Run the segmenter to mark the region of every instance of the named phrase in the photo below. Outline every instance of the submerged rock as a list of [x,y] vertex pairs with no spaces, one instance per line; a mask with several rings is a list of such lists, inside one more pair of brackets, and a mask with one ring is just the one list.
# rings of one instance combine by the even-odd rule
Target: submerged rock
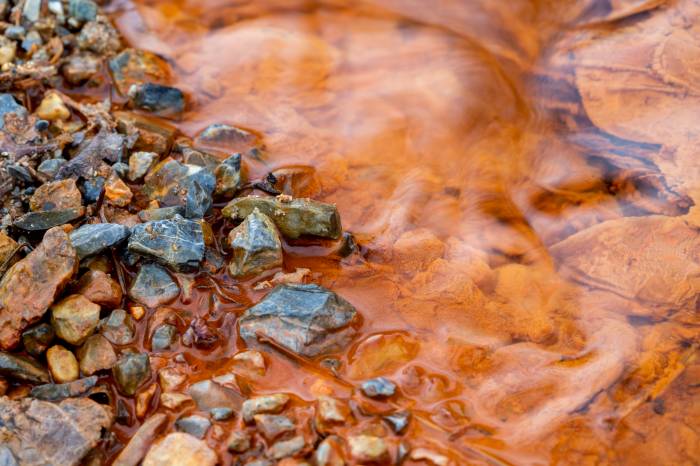
[[336,206],[308,199],[291,199],[280,196],[276,198],[269,197],[247,196],[232,200],[222,211],[223,215],[235,219],[244,219],[256,209],[271,218],[284,236],[294,239],[304,235],[310,235],[335,239],[339,238],[342,232],[340,217]]
[[269,269],[281,266],[283,262],[281,242],[274,224],[266,215],[255,209],[242,223],[231,231],[229,235],[229,244],[232,251],[232,257],[229,267],[230,274],[235,277],[259,273]]
[[29,358],[8,353],[0,352],[0,375],[16,380],[34,383],[48,383],[50,379],[48,371],[35,361]]
[[76,185],[75,180],[71,179],[67,179],[46,183],[39,187],[32,196],[30,200],[30,209],[35,212],[42,211],[49,211],[67,209],[80,209],[82,205],[82,196]]
[[148,307],[154,308],[160,305],[168,303],[177,298],[180,292],[179,287],[166,270],[162,267],[156,264],[145,264],[140,268],[136,277],[129,291],[129,296],[134,300]]
[[248,344],[257,344],[259,335],[269,339],[289,350],[304,357],[314,357],[344,349],[356,334],[355,326],[359,323],[359,317],[354,307],[336,294],[320,286],[313,284],[287,284],[276,286],[261,302],[247,310],[239,320],[240,334]]
[[362,382],[361,389],[364,395],[371,398],[385,398],[393,396],[396,391],[396,385],[389,380],[383,377],[379,377]]
[[182,164],[169,158],[155,166],[145,178],[144,191],[149,199],[158,201],[162,207],[182,206],[184,210],[183,215],[187,218],[201,218],[210,209],[212,201],[211,197],[216,185],[216,179],[213,173],[207,168],[195,165]]
[[144,353],[125,353],[112,369],[114,378],[119,388],[120,392],[128,396],[133,396],[141,385],[147,381],[151,376],[150,361],[148,354]]
[[14,347],[19,341],[20,333],[27,327],[40,319],[77,270],[78,266],[77,255],[65,230],[61,228],[53,228],[45,234],[42,242],[34,250],[8,270],[0,282],[0,348],[7,349]]
[[246,130],[225,124],[217,123],[209,126],[197,135],[195,140],[196,144],[204,146],[226,150],[232,152],[246,152],[259,145],[258,137],[254,134]]
[[131,105],[135,108],[147,111],[162,117],[176,119],[180,118],[185,109],[185,97],[181,90],[173,87],[150,83],[143,84],[134,84],[129,88],[128,93]]
[[51,307],[51,322],[57,336],[67,342],[74,345],[80,345],[93,333],[99,322],[100,306],[93,303],[83,296],[78,294],[74,294],[65,298]]
[[82,460],[100,441],[103,429],[108,429],[114,420],[109,409],[87,398],[67,399],[57,404],[29,398],[14,401],[7,398],[0,398],[0,438],[3,446],[10,449],[20,465],[47,465],[78,466]]
[[70,239],[77,252],[79,258],[82,259],[99,253],[110,247],[114,247],[127,238],[130,233],[128,227],[122,225],[110,223],[94,224],[84,225],[71,232]]
[[22,342],[25,350],[32,356],[39,356],[44,353],[53,342],[55,337],[55,333],[52,326],[46,323],[42,323],[25,331],[22,335]]
[[267,441],[273,441],[284,434],[295,431],[295,424],[287,416],[271,414],[257,414],[254,417],[256,427],[260,433],[264,436]]
[[167,465],[188,466],[214,466],[218,463],[218,458],[215,452],[203,441],[189,434],[181,432],[175,432],[167,435],[163,440],[151,447],[141,466],[163,466]]
[[158,154],[154,152],[148,152],[141,151],[132,153],[129,159],[129,167],[128,176],[129,180],[134,181],[138,180],[146,175],[158,158]]
[[276,414],[282,411],[290,400],[289,395],[278,393],[280,394],[275,394],[255,397],[245,401],[242,406],[242,415],[244,422],[249,423],[253,422],[255,414]]
[[97,375],[85,378],[76,380],[72,382],[59,384],[46,384],[33,387],[30,393],[31,397],[41,400],[54,402],[74,397],[82,396],[96,386],[98,379]]
[[283,440],[276,442],[273,446],[268,449],[267,454],[270,458],[277,460],[288,457],[294,456],[301,452],[305,448],[306,444],[303,436],[299,435],[287,440]]
[[233,196],[239,188],[241,183],[241,153],[236,153],[221,162],[215,169],[216,184],[215,195],[229,198]]
[[78,350],[77,354],[79,361],[79,366],[82,373],[86,375],[92,375],[99,371],[111,369],[117,361],[117,357],[111,343],[102,335],[91,335]]
[[84,214],[84,207],[77,208],[59,209],[48,211],[34,212],[30,212],[18,218],[13,224],[16,228],[29,231],[40,231],[47,230],[54,227],[66,224],[83,216]]
[[70,0],[68,6],[68,13],[70,17],[81,23],[95,20],[98,12],[98,6],[93,0]]
[[151,347],[153,351],[166,350],[176,343],[178,338],[178,331],[175,326],[168,324],[163,324],[155,329],[151,339]]
[[134,226],[128,244],[128,250],[133,253],[139,254],[153,259],[178,271],[189,271],[197,268],[204,257],[204,241],[201,223],[175,216],[174,219],[149,222]]
[[106,318],[101,321],[99,329],[101,334],[111,342],[116,345],[126,345],[132,342],[135,336],[135,322],[131,315],[122,309],[116,309]]
[[195,401],[199,410],[204,411],[209,411],[216,408],[224,408],[239,409],[241,405],[242,400],[239,394],[235,391],[212,380],[203,380],[190,386],[188,392],[189,396]]
[[165,426],[168,420],[167,416],[161,413],[156,413],[148,418],[139,428],[129,441],[129,442],[114,461],[113,466],[137,466],[146,454],[158,434]]

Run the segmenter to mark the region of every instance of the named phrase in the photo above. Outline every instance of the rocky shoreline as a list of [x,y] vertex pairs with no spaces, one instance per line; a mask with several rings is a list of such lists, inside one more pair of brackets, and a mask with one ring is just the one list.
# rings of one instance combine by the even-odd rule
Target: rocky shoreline
[[[355,307],[333,291],[310,282],[307,268],[285,273],[285,241],[312,237],[333,245],[339,258],[359,253],[352,235],[343,231],[336,206],[311,199],[295,197],[284,177],[270,173],[262,179],[247,179],[245,165],[265,151],[255,133],[221,123],[208,127],[194,139],[182,136],[166,120],[178,120],[189,105],[186,94],[168,84],[172,73],[166,60],[150,52],[126,47],[114,27],[93,0],[0,0],[0,203],[0,396],[0,465],[213,465],[221,462],[261,466],[275,464],[295,465],[389,464],[409,458],[441,466],[453,463],[447,457],[425,448],[411,449],[401,438],[413,416],[392,401],[399,395],[393,382],[381,377],[350,388],[368,404],[323,395],[307,402],[284,392],[252,395],[242,382],[265,374],[271,354],[299,361],[323,360],[330,375],[337,360],[332,356],[349,348],[363,321]],[[225,334],[206,315],[182,316],[166,307],[187,293],[193,276],[224,274],[230,281],[255,281],[257,290],[271,289],[264,298],[238,315],[237,334]],[[225,371],[211,378],[191,382],[185,375],[183,350],[207,350],[224,340],[240,338],[247,347],[228,356]],[[101,101],[70,97],[72,89],[114,87],[114,96]],[[361,434],[342,435],[342,428],[360,417],[373,419]],[[122,442],[112,433],[115,425],[131,426],[141,424],[128,442]],[[135,343],[145,334],[143,348]]]

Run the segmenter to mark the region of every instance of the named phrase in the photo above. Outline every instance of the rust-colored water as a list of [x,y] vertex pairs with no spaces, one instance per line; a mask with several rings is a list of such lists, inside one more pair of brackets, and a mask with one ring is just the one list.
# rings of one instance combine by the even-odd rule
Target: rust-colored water
[[[700,463],[700,366],[697,361],[699,266],[695,200],[700,193],[700,164],[697,160],[700,42],[700,3],[693,0],[361,0],[350,2],[338,0],[123,0],[110,6],[117,24],[131,44],[160,53],[174,64],[175,84],[190,93],[192,107],[178,127],[189,136],[211,123],[226,122],[260,131],[268,148],[263,163],[249,163],[252,176],[287,165],[313,167],[316,175],[304,194],[338,204],[345,229],[356,234],[365,258],[340,261],[328,247],[287,245],[286,269],[311,268],[312,280],[335,290],[354,304],[365,318],[360,339],[342,356],[341,379],[352,383],[383,374],[398,382],[403,397],[396,403],[413,408],[418,416],[406,436],[411,445],[425,445],[449,455],[460,464],[570,464],[691,465]],[[230,301],[211,307],[213,288],[201,288],[172,307],[218,318],[228,343],[209,353],[187,353],[193,380],[221,372],[237,347],[234,315],[265,294],[228,281]],[[251,393],[291,392],[308,401],[326,391],[349,397],[349,388],[316,365],[303,365],[272,352],[267,376],[250,384]],[[135,427],[117,430],[123,440]],[[598,223],[604,229],[585,232]]]

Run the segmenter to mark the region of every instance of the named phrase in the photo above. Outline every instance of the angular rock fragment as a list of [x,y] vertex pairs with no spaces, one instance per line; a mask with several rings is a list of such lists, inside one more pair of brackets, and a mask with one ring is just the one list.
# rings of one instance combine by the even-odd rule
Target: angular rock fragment
[[267,441],[273,441],[284,434],[295,431],[295,426],[291,419],[286,416],[270,414],[259,414],[254,416],[255,425],[259,432],[264,436]]
[[235,414],[233,410],[234,409],[222,407],[218,407],[211,410],[210,411],[211,418],[217,421],[224,421],[230,419]]
[[346,422],[350,415],[350,409],[347,404],[329,396],[319,396],[316,412],[316,421],[317,429],[324,430],[325,427],[332,424],[341,424]]
[[274,224],[266,215],[255,209],[242,223],[231,231],[228,238],[232,254],[229,270],[232,276],[237,277],[259,273],[269,269],[281,266],[283,261],[281,242]]
[[166,270],[162,267],[156,264],[144,264],[140,269],[129,291],[129,296],[134,300],[148,307],[154,308],[160,305],[168,303],[177,298],[180,293],[179,287]]
[[71,232],[70,239],[77,252],[79,258],[82,259],[100,253],[106,249],[117,245],[128,237],[130,233],[128,227],[122,225],[109,223],[94,224],[84,225]]
[[150,112],[158,116],[175,119],[180,118],[185,109],[185,97],[181,90],[173,87],[150,83],[143,84],[134,84],[129,88],[128,93],[132,107]]
[[139,254],[153,259],[178,271],[188,271],[196,269],[204,257],[204,241],[202,227],[200,223],[176,216],[172,219],[145,223],[134,226],[128,244],[128,250],[133,253]]
[[0,438],[3,446],[8,447],[18,461],[20,465],[47,465],[78,466],[82,460],[98,443],[101,438],[102,430],[110,427],[113,421],[112,414],[109,409],[87,398],[67,399],[57,404],[33,399],[10,400],[9,398],[0,398]]
[[26,117],[27,111],[25,107],[17,103],[14,97],[10,94],[4,93],[0,93],[0,129],[3,129],[5,125],[5,120],[6,116],[15,115],[22,117]]
[[16,253],[18,252],[19,244],[13,239],[2,231],[0,231],[0,276],[19,259]]
[[166,350],[168,349],[176,343],[178,338],[178,331],[175,326],[168,324],[163,324],[155,329],[151,339],[151,347],[153,351]]
[[273,198],[269,197],[247,196],[234,199],[222,210],[223,215],[235,219],[244,219],[256,209],[271,218],[285,237],[294,239],[304,235],[310,235],[335,239],[339,238],[342,232],[340,217],[336,206],[308,199],[290,199],[282,197]]
[[267,451],[267,456],[273,459],[278,460],[289,457],[295,456],[304,450],[306,443],[303,436],[297,436],[290,439],[278,441]]
[[81,24],[86,22],[95,20],[98,12],[98,7],[96,3],[91,0],[69,0],[68,7],[68,15],[79,23]]
[[117,111],[114,115],[118,123],[118,130],[126,134],[129,134],[131,138],[137,138],[131,150],[152,152],[162,155],[169,151],[175,134],[176,134],[176,128],[159,119],[152,117],[148,117],[131,112]]
[[39,187],[32,196],[30,200],[30,209],[35,212],[42,211],[49,211],[65,209],[80,209],[82,205],[82,196],[76,185],[75,180],[71,179],[67,179],[46,183]]
[[66,163],[66,160],[62,158],[54,158],[42,161],[37,168],[38,172],[46,176],[50,179],[53,179],[56,175],[61,167]]
[[22,343],[26,351],[33,356],[39,356],[44,353],[53,342],[55,337],[55,333],[52,326],[46,323],[42,323],[27,330],[22,334]]
[[117,361],[117,357],[111,343],[102,335],[91,335],[77,351],[79,362],[80,371],[86,375],[92,375],[99,371],[111,369]]
[[48,371],[35,361],[29,358],[8,353],[0,352],[0,375],[4,376],[11,379],[33,383],[48,383],[50,379]]
[[266,365],[265,360],[261,352],[253,350],[245,350],[233,356],[234,367],[239,370],[249,374],[264,375],[266,370]]
[[36,212],[30,212],[18,218],[13,224],[17,228],[28,231],[40,231],[47,230],[54,227],[66,224],[83,216],[84,214],[84,207],[79,208],[57,209],[56,210]]
[[558,261],[564,272],[585,285],[609,291],[629,299],[641,300],[649,304],[682,307],[695,300],[700,290],[700,235],[697,229],[690,226],[683,218],[656,216],[630,217],[606,221],[575,234],[551,247],[550,251]]
[[0,282],[0,348],[7,349],[14,347],[19,341],[20,332],[43,316],[55,298],[77,271],[78,265],[77,255],[65,230],[61,228],[55,228],[46,232],[40,245],[23,259],[10,268]]
[[74,294],[65,298],[51,307],[51,322],[57,336],[67,342],[74,345],[80,345],[93,333],[99,322],[100,306],[91,302],[83,296],[78,294]]
[[243,419],[246,423],[250,423],[254,420],[254,416],[258,414],[275,414],[281,412],[290,400],[289,396],[285,394],[274,394],[270,395],[260,396],[245,401],[242,406],[242,413]]
[[141,466],[163,466],[167,465],[190,466],[214,466],[218,463],[218,458],[215,452],[209,448],[205,442],[189,434],[180,432],[168,434],[163,440],[156,444],[150,449]]
[[185,210],[183,215],[187,218],[201,218],[210,209],[212,201],[211,197],[216,185],[216,179],[213,173],[207,168],[194,165],[182,164],[172,159],[168,158],[156,165],[145,178],[144,191],[150,200],[157,200],[162,207],[182,206]]
[[133,318],[124,309],[116,309],[106,318],[101,321],[99,328],[100,333],[112,343],[116,345],[125,345],[129,344],[133,341],[135,334],[135,323]]
[[120,94],[127,95],[132,85],[149,82],[154,83],[164,83],[169,80],[170,70],[168,63],[156,54],[144,50],[128,48],[111,58],[108,63],[109,69],[116,87]]
[[242,453],[248,450],[251,446],[251,436],[248,432],[244,431],[233,431],[229,437],[227,441],[227,449],[232,452],[237,453]]
[[201,439],[204,437],[211,426],[211,422],[205,417],[198,415],[193,415],[178,419],[175,424],[178,431],[187,433]]
[[70,111],[58,94],[54,92],[47,92],[36,111],[37,116],[42,119],[50,121],[55,121],[60,120],[64,121],[69,119],[71,115]]
[[346,458],[344,444],[343,440],[337,436],[331,435],[323,440],[318,446],[313,456],[314,461],[317,466],[344,466],[346,463]]
[[215,195],[229,198],[233,196],[239,188],[241,183],[241,153],[236,153],[221,162],[215,169],[216,184]]
[[121,392],[126,395],[133,396],[141,385],[151,376],[150,361],[148,354],[144,353],[125,353],[112,368],[114,378]]
[[99,55],[103,55],[117,51],[121,46],[118,32],[114,28],[107,20],[99,20],[91,21],[85,24],[77,38],[78,46],[83,50],[94,52]]
[[77,293],[82,295],[92,302],[102,307],[115,308],[121,304],[122,296],[121,286],[108,275],[104,272],[99,270],[90,270],[83,275],[78,282]]
[[395,433],[399,434],[403,433],[410,423],[411,415],[409,411],[403,410],[405,411],[398,411],[389,415],[383,417],[383,419],[391,428]]
[[125,207],[130,203],[133,197],[133,193],[123,180],[116,173],[112,173],[106,181],[104,186],[105,192],[105,198],[109,203],[119,207]]
[[71,351],[60,345],[56,345],[48,349],[46,355],[47,363],[53,379],[57,383],[65,383],[75,381],[79,376],[79,369],[77,360]]
[[246,152],[260,144],[259,143],[258,137],[254,134],[246,130],[225,124],[217,123],[209,126],[197,135],[195,142],[198,145],[225,150],[231,152]]
[[129,161],[129,167],[128,176],[129,180],[134,181],[138,180],[146,175],[158,158],[158,154],[154,152],[149,152],[139,151],[131,154]]
[[[160,400],[160,404],[164,407],[168,409],[177,409],[185,403],[193,400],[187,395],[180,393],[173,393],[165,392],[161,393]],[[223,409],[228,409],[226,408],[220,408]]]
[[353,306],[335,293],[315,284],[289,284],[277,286],[258,304],[248,309],[239,320],[240,333],[249,345],[257,344],[260,337],[271,340],[290,351],[305,357],[315,357],[344,349],[356,334],[355,326],[359,323],[359,316]]
[[81,396],[85,394],[97,385],[98,376],[94,376],[76,380],[72,382],[59,384],[46,384],[33,387],[30,393],[31,397],[36,399],[54,402],[70,398]]
[[[79,146],[77,154],[61,167],[56,176],[57,179],[63,179],[75,177],[82,177],[85,181],[85,185],[91,183],[99,185],[103,178],[102,176],[95,177],[102,172],[103,160],[115,163],[123,159],[126,146],[126,138],[124,135],[106,130],[102,130],[94,136],[86,140]],[[94,195],[88,196],[84,189],[84,195],[86,202],[93,202],[98,198]]]

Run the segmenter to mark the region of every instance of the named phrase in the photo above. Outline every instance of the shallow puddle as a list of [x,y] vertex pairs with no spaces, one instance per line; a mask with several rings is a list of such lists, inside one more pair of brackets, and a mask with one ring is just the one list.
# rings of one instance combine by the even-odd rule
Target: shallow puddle
[[[251,179],[285,168],[287,191],[337,204],[345,230],[353,232],[362,252],[342,260],[331,243],[285,242],[285,270],[309,269],[308,281],[324,285],[350,301],[364,317],[360,336],[336,363],[296,359],[270,349],[266,376],[245,379],[244,395],[285,391],[310,402],[322,394],[354,398],[364,414],[362,429],[387,430],[371,416],[385,408],[354,396],[351,390],[369,377],[385,376],[398,383],[400,394],[393,405],[413,410],[413,423],[400,439],[446,455],[458,464],[696,464],[700,459],[700,425],[697,294],[700,289],[700,240],[695,202],[700,194],[700,165],[697,160],[700,42],[700,4],[691,0],[466,1],[215,0],[115,1],[109,8],[121,32],[133,45],[159,53],[173,64],[173,84],[187,92],[191,108],[177,127],[191,137],[211,123],[225,122],[254,130],[266,146],[258,160],[244,160]],[[222,275],[200,278],[169,308],[214,322],[225,342],[207,351],[182,348],[191,382],[227,372],[231,355],[245,346],[236,337],[236,316],[265,295],[255,281],[238,283]],[[228,465],[234,460],[214,431],[208,439]],[[130,425],[116,424],[115,431],[123,443],[141,423],[135,417]],[[155,359],[155,368],[172,365],[173,353]]]

